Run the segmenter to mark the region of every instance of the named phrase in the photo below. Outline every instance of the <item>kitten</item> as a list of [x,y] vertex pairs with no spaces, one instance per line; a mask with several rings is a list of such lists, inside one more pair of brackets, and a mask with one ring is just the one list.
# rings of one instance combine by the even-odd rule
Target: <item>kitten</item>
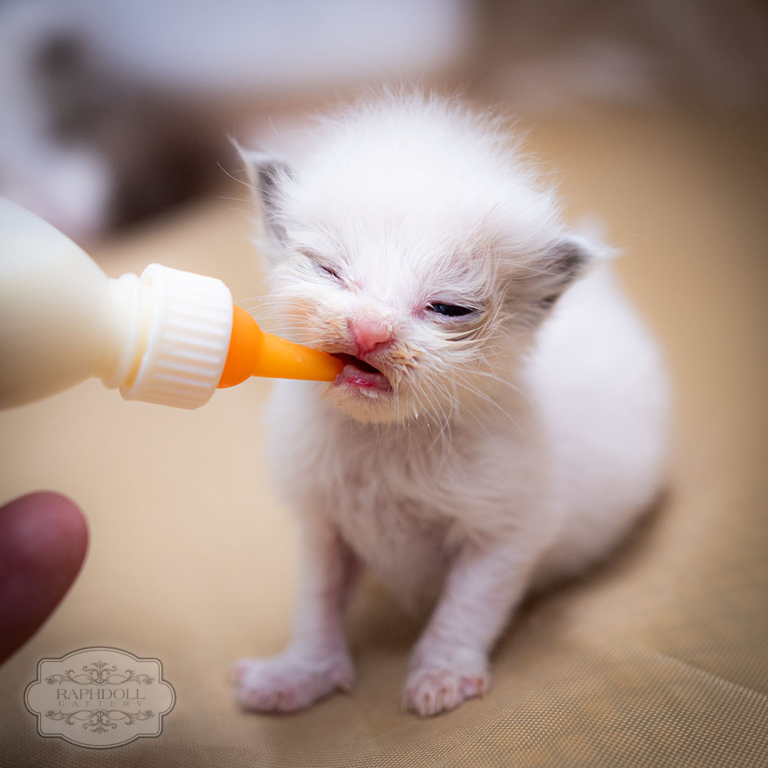
[[542,187],[498,119],[476,114],[453,101],[411,94],[361,102],[322,123],[292,164],[246,152],[257,196],[261,247],[269,261],[272,295],[294,339],[342,356],[347,364],[335,384],[277,383],[272,404],[272,452],[280,481],[303,526],[302,578],[291,646],[276,658],[241,660],[236,667],[239,704],[256,711],[295,711],[338,689],[351,689],[354,672],[343,629],[344,610],[361,567],[367,567],[404,599],[441,584],[437,605],[411,656],[402,705],[424,716],[448,710],[489,690],[488,654],[525,592],[579,572],[608,553],[658,493],[664,470],[667,412],[667,382],[657,348],[621,292],[601,251],[563,228],[552,191]]

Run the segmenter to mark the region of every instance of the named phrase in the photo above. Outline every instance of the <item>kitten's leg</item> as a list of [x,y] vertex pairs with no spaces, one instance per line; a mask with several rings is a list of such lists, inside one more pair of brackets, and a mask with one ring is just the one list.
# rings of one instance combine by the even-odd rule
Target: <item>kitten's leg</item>
[[357,559],[332,526],[324,521],[307,520],[303,532],[300,592],[295,612],[292,640],[287,649],[276,657],[261,659],[242,659],[234,665],[237,682],[236,700],[243,708],[259,711],[291,712],[308,706],[318,699],[338,689],[349,690],[353,684],[354,673],[344,633],[344,613],[359,570]]
[[528,584],[531,564],[521,560],[521,554],[507,542],[485,546],[466,544],[449,572],[440,600],[412,655],[402,697],[402,706],[424,716],[434,715],[454,708],[469,698],[482,696],[489,689],[488,654],[507,621],[511,610],[523,595]]

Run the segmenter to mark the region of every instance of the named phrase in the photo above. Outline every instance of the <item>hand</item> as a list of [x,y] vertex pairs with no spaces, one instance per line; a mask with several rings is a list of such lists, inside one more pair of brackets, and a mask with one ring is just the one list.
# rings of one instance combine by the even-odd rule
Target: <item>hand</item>
[[88,546],[88,527],[84,516],[78,507],[64,496],[51,492],[36,492],[21,497],[0,508],[0,664],[27,641],[53,611],[69,589],[82,566]]

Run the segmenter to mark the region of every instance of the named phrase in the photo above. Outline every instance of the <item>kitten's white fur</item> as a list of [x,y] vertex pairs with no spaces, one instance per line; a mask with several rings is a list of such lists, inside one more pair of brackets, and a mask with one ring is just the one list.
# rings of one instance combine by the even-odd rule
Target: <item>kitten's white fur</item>
[[[360,103],[323,123],[289,168],[257,154],[250,155],[262,215],[261,247],[270,260],[273,298],[295,339],[329,351],[356,354],[355,325],[375,322],[388,329],[387,341],[365,358],[393,382],[392,394],[352,386],[278,382],[272,405],[272,448],[279,479],[303,523],[303,572],[292,643],[278,658],[239,661],[238,700],[249,709],[291,711],[352,683],[353,672],[343,630],[343,612],[361,563],[406,599],[436,586],[441,590],[435,611],[414,650],[403,694],[403,705],[425,716],[447,710],[489,689],[488,653],[526,591],[579,572],[608,553],[658,493],[664,470],[667,424],[667,384],[657,347],[618,287],[607,258],[562,227],[552,192],[541,187],[498,120],[477,115],[451,101],[416,95],[391,95]],[[428,309],[438,303],[472,307],[473,313],[451,319]]]

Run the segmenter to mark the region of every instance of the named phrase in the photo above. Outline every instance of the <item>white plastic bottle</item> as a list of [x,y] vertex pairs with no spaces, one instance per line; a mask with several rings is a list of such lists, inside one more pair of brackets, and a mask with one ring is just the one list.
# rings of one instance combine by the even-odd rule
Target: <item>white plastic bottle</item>
[[231,386],[253,375],[333,381],[343,366],[337,358],[264,334],[245,312],[233,306],[230,292],[220,280],[151,264],[140,277],[130,273],[111,280],[83,250],[43,220],[10,201],[0,198],[0,409],[42,399],[92,377],[99,377],[108,388],[119,388],[124,398],[194,409],[207,402],[218,386]]

